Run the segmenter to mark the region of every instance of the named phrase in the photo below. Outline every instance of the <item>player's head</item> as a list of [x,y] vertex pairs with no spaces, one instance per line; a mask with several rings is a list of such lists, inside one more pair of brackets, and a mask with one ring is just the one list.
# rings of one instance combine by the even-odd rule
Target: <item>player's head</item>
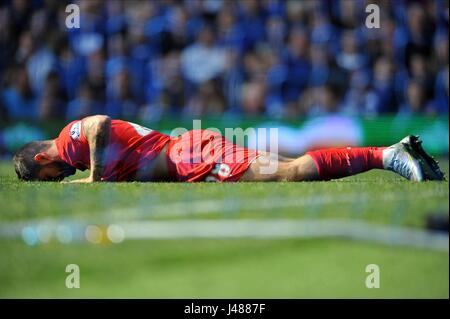
[[53,140],[47,140],[45,141],[34,141],[25,145],[16,152],[13,158],[14,167],[19,179],[27,181],[37,180],[46,181],[59,181],[68,176],[75,174],[76,169],[63,161],[58,157],[54,157],[49,154],[49,150],[53,144]]

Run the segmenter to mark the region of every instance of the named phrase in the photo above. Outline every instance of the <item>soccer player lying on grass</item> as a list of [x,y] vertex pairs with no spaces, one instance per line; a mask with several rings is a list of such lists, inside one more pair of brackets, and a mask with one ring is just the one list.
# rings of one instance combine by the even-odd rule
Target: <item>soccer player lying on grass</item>
[[[86,183],[102,181],[175,181],[186,182],[209,181],[227,182],[242,181],[306,181],[335,179],[353,175],[373,169],[383,169],[392,171],[412,181],[443,180],[444,175],[439,168],[438,163],[425,152],[418,137],[410,135],[391,147],[357,147],[335,148],[311,151],[296,159],[282,157],[272,153],[251,150],[235,145],[216,132],[205,130],[191,130],[175,138],[130,122],[119,120],[111,120],[108,116],[96,115],[69,123],[60,133],[56,139],[51,140],[30,142],[17,151],[13,159],[15,170],[21,180],[60,181],[80,170],[90,169],[90,177],[69,181],[73,183]],[[267,169],[269,164],[277,169]]]

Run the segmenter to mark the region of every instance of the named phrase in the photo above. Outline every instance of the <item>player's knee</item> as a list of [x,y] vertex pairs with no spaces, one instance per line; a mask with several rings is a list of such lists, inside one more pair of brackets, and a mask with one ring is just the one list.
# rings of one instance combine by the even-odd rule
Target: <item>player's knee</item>
[[297,165],[293,162],[288,162],[284,163],[280,163],[278,172],[276,176],[277,176],[277,181],[301,181],[303,178],[298,169],[298,165]]
[[310,166],[312,164],[302,158],[297,159],[297,160],[287,163],[287,167],[284,176],[284,180],[291,181],[307,181],[316,180],[318,176],[317,177],[317,172],[315,166]]

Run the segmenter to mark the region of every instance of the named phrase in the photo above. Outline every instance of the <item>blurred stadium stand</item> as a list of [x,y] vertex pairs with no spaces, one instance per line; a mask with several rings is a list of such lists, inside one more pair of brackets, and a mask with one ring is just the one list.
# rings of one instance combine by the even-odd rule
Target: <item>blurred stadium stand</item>
[[[339,115],[368,119],[389,115],[405,117],[448,117],[449,70],[448,65],[448,0],[406,1],[321,0],[314,1],[244,0],[204,0],[112,1],[6,0],[0,6],[0,127],[8,127],[23,120],[58,123],[98,113],[150,123],[159,123],[167,119],[183,119],[215,117],[233,119],[261,117],[300,123],[318,116]],[[366,16],[365,8],[368,3],[377,3],[381,9],[381,29],[367,29],[364,23]],[[81,7],[81,29],[66,29],[66,5],[73,2]],[[6,138],[0,129],[0,146]]]

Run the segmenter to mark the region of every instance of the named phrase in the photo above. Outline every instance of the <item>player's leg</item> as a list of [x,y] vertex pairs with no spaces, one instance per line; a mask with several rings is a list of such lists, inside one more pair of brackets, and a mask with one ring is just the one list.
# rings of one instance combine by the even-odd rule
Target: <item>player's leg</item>
[[[420,140],[415,136],[407,136],[399,142],[389,147],[358,147],[334,148],[312,151],[297,159],[279,159],[276,154],[263,154],[256,162],[252,164],[240,180],[245,181],[292,181],[325,180],[336,179],[361,173],[373,169],[383,169],[390,170],[410,180],[418,181],[427,180],[444,180],[444,175],[439,168],[438,163],[423,150]],[[276,170],[265,173],[263,168],[270,160],[275,161]]]
[[[291,159],[281,158],[274,154],[263,153],[249,168],[240,180],[243,181],[251,180],[256,181],[302,181],[325,180],[340,178],[364,172],[374,168],[383,168],[383,161],[382,152],[384,148],[369,147],[357,148],[346,147],[348,148],[332,148],[312,151],[296,159]],[[269,163],[277,169],[269,170],[263,168],[269,167]]]
[[422,147],[422,142],[418,136],[409,135],[397,143],[388,147],[366,147],[354,148],[352,147],[333,149],[320,150],[306,153],[312,156],[317,166],[319,174],[321,180],[333,179],[353,175],[367,171],[371,169],[383,169],[392,171],[412,181],[437,180],[444,180],[444,175],[440,169],[438,163],[430,156],[425,151]]
[[320,179],[316,165],[310,155],[305,155],[296,159],[283,157],[273,153],[264,153],[253,162],[239,180],[242,181],[308,181]]

